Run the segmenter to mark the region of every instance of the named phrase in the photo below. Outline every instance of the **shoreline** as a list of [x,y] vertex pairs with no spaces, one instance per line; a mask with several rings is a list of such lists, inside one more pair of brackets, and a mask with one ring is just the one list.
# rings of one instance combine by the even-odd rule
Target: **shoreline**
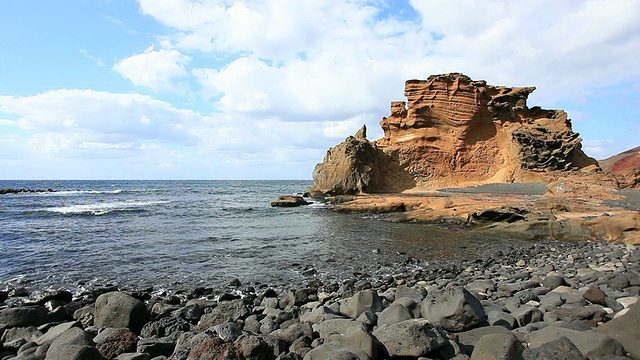
[[[264,286],[255,288],[236,280],[223,289],[193,288],[170,294],[151,294],[144,289],[121,291],[115,288],[103,288],[76,295],[63,291],[52,292],[35,301],[31,306],[7,307],[5,303],[0,306],[0,323],[14,322],[11,326],[0,326],[3,338],[2,355],[43,353],[53,355],[66,349],[76,349],[115,357],[116,349],[127,349],[120,358],[135,358],[132,353],[148,353],[137,358],[188,358],[197,359],[196,354],[235,354],[237,359],[259,350],[271,354],[261,358],[298,359],[320,359],[329,354],[355,354],[360,358],[382,359],[392,353],[416,359],[421,356],[462,359],[484,351],[496,351],[506,341],[519,356],[547,351],[556,346],[572,347],[566,343],[553,342],[560,336],[547,337],[561,332],[584,355],[594,358],[606,355],[584,346],[580,339],[592,339],[585,342],[604,341],[612,346],[598,349],[622,356],[621,351],[635,352],[612,341],[614,332],[605,325],[622,312],[640,313],[640,305],[630,305],[640,298],[640,250],[634,245],[618,245],[601,242],[537,242],[521,248],[505,249],[485,258],[472,258],[458,263],[434,264],[429,268],[410,262],[393,264],[393,271],[357,275],[339,282],[324,282],[312,279],[302,287],[294,288]],[[116,326],[100,319],[100,296],[109,293],[133,295],[137,309],[144,308],[148,317]],[[401,353],[413,346],[394,347],[390,334],[409,330],[406,334],[429,334],[420,338],[421,353]],[[444,307],[453,301],[461,301],[473,312],[463,316],[443,317]],[[64,342],[68,332],[75,332],[92,341],[81,345]],[[21,308],[41,315],[36,321],[25,313],[7,315]],[[497,341],[490,345],[481,339],[486,336]],[[430,301],[440,305],[424,310]],[[637,341],[640,334],[626,329]],[[35,325],[35,330],[16,330]],[[123,332],[130,344],[126,347]],[[639,358],[637,352],[630,358]]]

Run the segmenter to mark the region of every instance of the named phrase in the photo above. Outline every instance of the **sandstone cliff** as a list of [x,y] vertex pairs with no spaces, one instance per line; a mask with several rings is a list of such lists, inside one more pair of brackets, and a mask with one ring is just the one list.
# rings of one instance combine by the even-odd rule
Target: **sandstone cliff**
[[485,81],[474,81],[461,73],[430,76],[427,80],[408,80],[405,85],[406,101],[391,102],[391,115],[383,118],[380,124],[384,132],[383,138],[370,143],[363,135],[352,137],[328,151],[323,163],[317,165],[313,173],[314,185],[309,191],[333,195],[366,192],[397,192],[411,189],[416,190],[433,189],[442,187],[476,185],[486,183],[539,181],[545,173],[574,171],[595,172],[600,170],[596,160],[585,155],[581,149],[581,140],[578,133],[573,132],[567,114],[561,110],[545,110],[538,107],[528,108],[526,100],[535,87],[508,87],[487,85]]

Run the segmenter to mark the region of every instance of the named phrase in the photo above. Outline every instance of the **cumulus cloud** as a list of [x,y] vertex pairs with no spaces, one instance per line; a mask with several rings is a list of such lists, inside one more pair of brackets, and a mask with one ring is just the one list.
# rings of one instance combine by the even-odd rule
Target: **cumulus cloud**
[[189,63],[190,58],[176,50],[172,49],[164,49],[154,50],[153,44],[142,53],[124,59],[116,63],[113,68],[117,72],[132,82],[134,85],[139,86],[147,87],[155,91],[180,89],[179,83],[175,82],[186,77],[187,73],[184,66]]
[[82,142],[111,144],[134,143],[149,140],[185,146],[193,146],[200,140],[191,131],[203,121],[202,116],[192,111],[177,109],[168,103],[157,100],[145,95],[135,94],[121,94],[88,90],[62,89],[26,97],[0,96],[0,112],[17,115],[19,118],[16,123],[21,129],[34,132],[33,144],[46,144],[47,152],[61,151],[73,147],[77,148]]

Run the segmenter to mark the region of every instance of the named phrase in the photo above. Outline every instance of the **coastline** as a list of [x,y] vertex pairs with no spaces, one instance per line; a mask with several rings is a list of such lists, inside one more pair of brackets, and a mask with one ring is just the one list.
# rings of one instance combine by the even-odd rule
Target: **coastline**
[[[361,359],[383,359],[392,354],[416,359],[421,356],[464,359],[482,353],[499,351],[507,342],[517,358],[534,358],[559,346],[596,359],[609,354],[622,356],[625,351],[633,358],[638,358],[637,348],[624,342],[624,333],[637,339],[639,332],[610,326],[640,312],[640,305],[632,305],[640,296],[640,251],[636,246],[610,244],[602,242],[561,242],[532,243],[528,248],[505,249],[489,257],[430,267],[415,266],[410,262],[394,265],[396,272],[355,275],[341,282],[325,283],[316,279],[299,288],[254,288],[234,280],[224,289],[193,288],[172,294],[151,294],[144,290],[95,289],[75,296],[63,291],[53,292],[20,307],[5,307],[0,313],[4,355],[18,354],[24,358],[28,355],[47,354],[48,358],[66,358],[72,350],[121,359],[169,358],[176,359],[220,358],[317,359],[350,352]],[[104,306],[98,299],[104,294],[132,307],[130,311],[116,316],[128,319],[119,323],[101,318]],[[394,346],[393,333],[416,336],[420,346]],[[448,315],[448,304],[460,301],[468,313]],[[574,346],[558,341],[558,333],[569,338]],[[134,311],[143,312],[142,318],[133,316]],[[74,344],[78,337],[85,339],[79,344]]]

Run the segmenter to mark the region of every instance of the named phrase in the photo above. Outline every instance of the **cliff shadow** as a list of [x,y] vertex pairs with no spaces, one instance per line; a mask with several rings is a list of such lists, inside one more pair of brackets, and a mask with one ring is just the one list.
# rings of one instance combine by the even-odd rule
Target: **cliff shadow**
[[397,151],[388,153],[376,147],[375,159],[367,192],[372,193],[398,193],[408,189],[414,188],[417,184],[415,180],[407,170],[401,165]]

